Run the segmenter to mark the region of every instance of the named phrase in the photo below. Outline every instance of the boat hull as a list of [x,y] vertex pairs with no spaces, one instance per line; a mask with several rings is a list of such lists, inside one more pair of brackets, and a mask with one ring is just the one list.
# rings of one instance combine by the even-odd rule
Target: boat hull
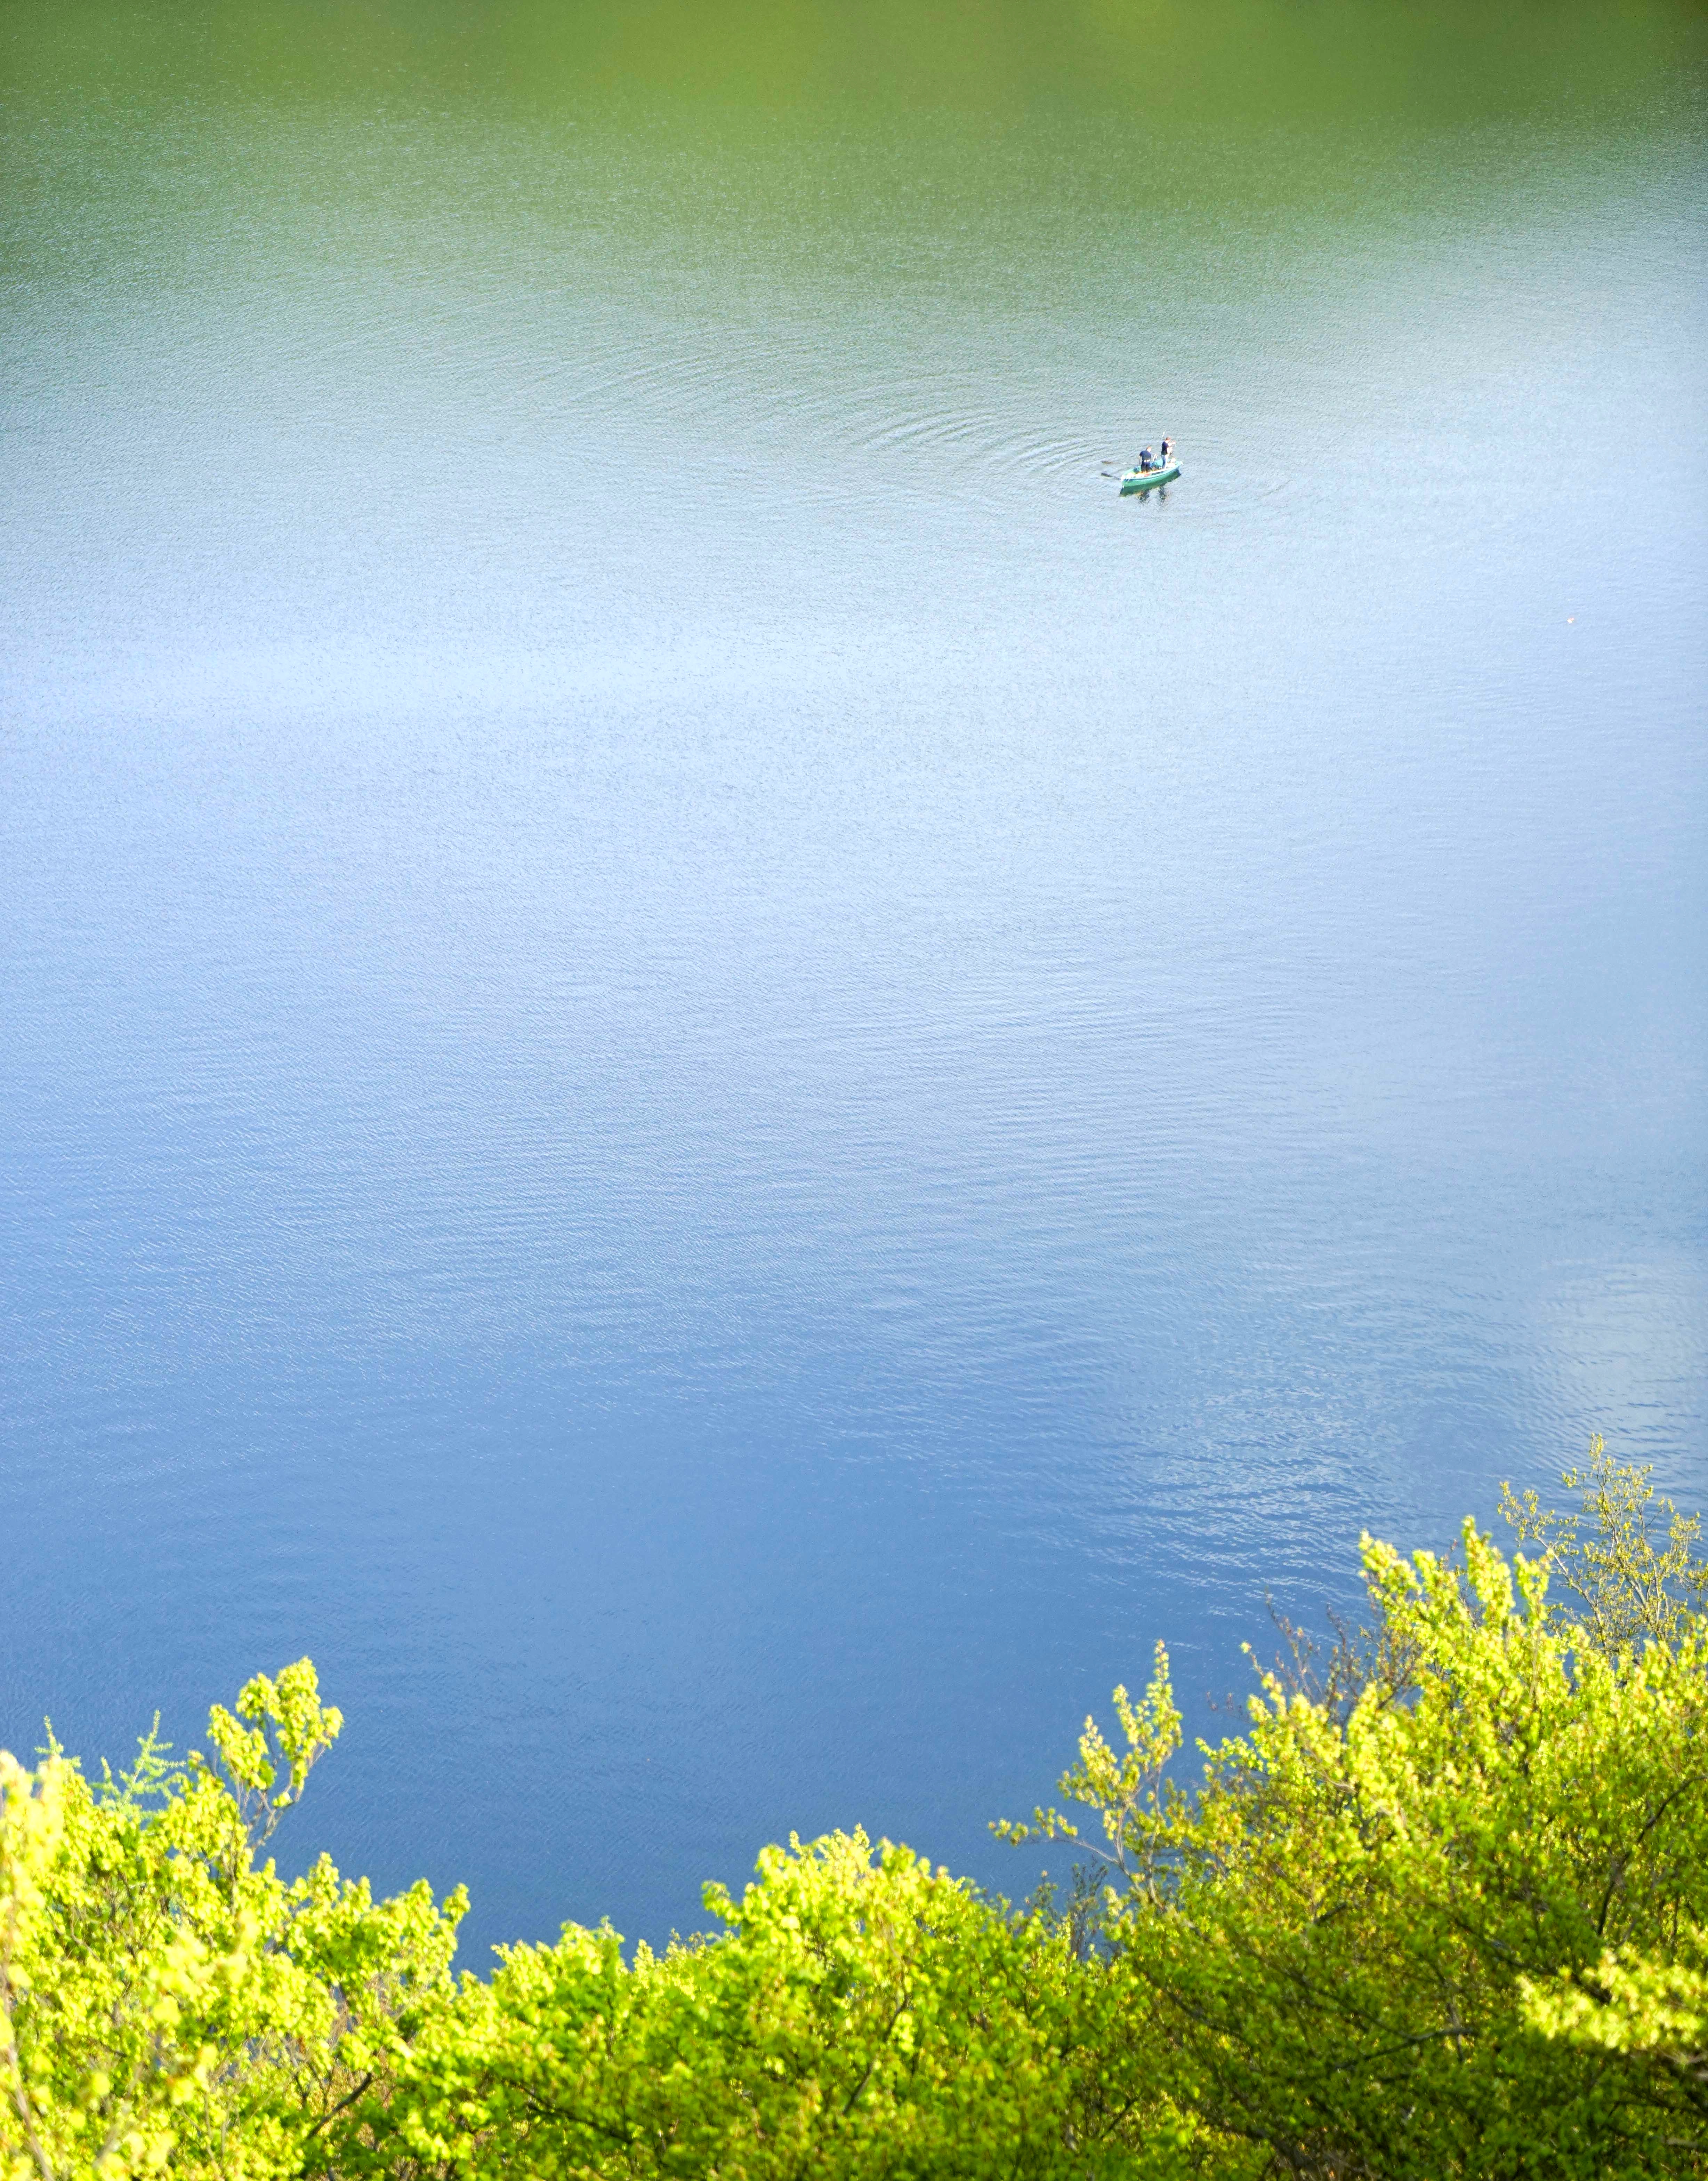
[[1149,472],[1132,470],[1123,474],[1120,481],[1120,491],[1122,495],[1144,492],[1177,478],[1182,472],[1178,462],[1171,462],[1167,466]]

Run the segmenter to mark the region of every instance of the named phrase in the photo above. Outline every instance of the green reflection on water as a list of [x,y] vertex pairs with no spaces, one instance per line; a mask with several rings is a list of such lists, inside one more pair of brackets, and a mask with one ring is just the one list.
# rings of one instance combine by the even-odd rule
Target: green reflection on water
[[1187,0],[1187,4],[1120,4],[1120,0],[923,7],[894,0],[859,6],[772,0],[767,4],[570,5],[554,0],[469,6],[443,0],[393,0],[390,5],[263,5],[255,0],[121,9],[105,4],[39,6],[25,1],[0,18],[0,64],[12,89],[36,99],[122,99],[131,113],[148,97],[468,102],[520,110],[600,105],[636,96],[727,107],[946,110],[1015,116],[1042,105],[1129,109],[1157,130],[1188,132],[1226,122],[1383,119],[1433,126],[1519,113],[1603,113],[1650,96],[1704,58],[1704,11],[1673,0],[1625,0],[1625,4],[1397,5],[1380,0]]
[[1618,183],[1598,162],[1698,140],[1708,71],[1708,10],[1672,1],[1488,6],[1193,0],[1192,4],[836,5],[776,0],[714,7],[392,0],[383,5],[179,3],[142,8],[15,4],[0,13],[0,83],[8,136],[7,252],[14,273],[75,283],[147,255],[152,280],[205,278],[221,263],[295,263],[397,248],[427,235],[440,273],[507,234],[597,228],[642,262],[696,284],[680,239],[691,231],[714,279],[758,250],[802,281],[1025,295],[1030,282],[1119,282],[1183,241],[1209,289],[1275,277],[1251,250],[1278,229],[1298,274],[1301,222],[1338,247],[1377,226],[1446,208],[1453,222],[1504,218],[1534,186],[1567,214]]

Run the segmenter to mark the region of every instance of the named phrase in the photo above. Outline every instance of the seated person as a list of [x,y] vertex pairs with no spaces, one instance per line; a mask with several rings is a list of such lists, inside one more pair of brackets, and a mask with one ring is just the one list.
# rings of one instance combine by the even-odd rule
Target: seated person
[[1154,467],[1152,451],[1148,446],[1141,450],[1138,467],[1142,473],[1148,472]]

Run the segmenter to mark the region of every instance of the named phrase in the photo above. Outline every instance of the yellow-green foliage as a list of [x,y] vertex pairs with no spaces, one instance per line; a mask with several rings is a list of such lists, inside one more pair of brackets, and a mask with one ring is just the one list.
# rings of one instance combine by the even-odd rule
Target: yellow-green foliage
[[234,1715],[216,1709],[209,1737],[229,1779],[197,1753],[174,1769],[149,1737],[135,1773],[93,1783],[57,1752],[32,1773],[0,1752],[0,2173],[9,2181],[162,2173],[245,2181],[301,2172],[344,2109],[394,2062],[435,1998],[446,1996],[460,1895],[438,1908],[424,1883],[392,1902],[373,1902],[366,1881],[346,1884],[326,1858],[292,1885],[255,1854],[342,1723],[320,1705],[313,1669],[306,1661],[245,1687]]
[[[568,1929],[557,1946],[512,1948],[490,1985],[474,1983],[420,2040],[394,2103],[397,2136],[427,2171],[485,2175],[805,2176],[1093,2174],[1130,2170],[1110,2138],[1131,2134],[1136,2070],[1114,1977],[1104,1963],[1077,1964],[1061,1933],[1000,1912],[907,1851],[853,1835],[763,1852],[758,1880],[738,1902],[714,1886],[707,1894],[725,1934],[624,1963],[614,1934]],[[1155,2117],[1164,2138],[1181,2130],[1165,2113]]]
[[627,1957],[608,1926],[505,1951],[490,1978],[449,1974],[460,1896],[437,1905],[424,1886],[380,1903],[323,1862],[293,1885],[257,1857],[339,1728],[306,1662],[251,1684],[209,1726],[215,1758],[172,1767],[151,1736],[132,1774],[92,1781],[56,1751],[33,1770],[0,1755],[0,2181],[165,2173],[271,2181],[288,2176],[580,2177],[581,2181],[966,2181],[1380,2177],[1385,2181],[1708,2174],[1708,1630],[1694,1529],[1673,1513],[1656,1545],[1647,1480],[1594,1449],[1578,1518],[1511,1500],[1507,1513],[1538,1554],[1507,1560],[1469,1524],[1455,1561],[1364,1542],[1372,1626],[1328,1663],[1261,1677],[1246,1733],[1208,1748],[1193,1787],[1171,1775],[1181,1734],[1165,1653],[1140,1703],[1117,1691],[1118,1747],[1088,1722],[1058,1812],[1000,1831],[1067,1839],[1103,1862],[1105,1885],[1077,1888],[1072,1913],[1011,1910],[901,1848],[850,1835],[765,1851],[742,1897],[707,1891],[718,1934]]
[[[1708,2170],[1708,1625],[1678,1593],[1698,1586],[1688,1554],[1656,1576],[1655,1554],[1633,1546],[1568,1558],[1585,1611],[1567,1614],[1550,1597],[1551,1554],[1509,1562],[1468,1522],[1459,1565],[1364,1540],[1363,1558],[1376,1624],[1335,1703],[1266,1675],[1244,1736],[1206,1751],[1203,1783],[1188,1796],[1164,1775],[1180,1732],[1164,1656],[1143,1705],[1116,1693],[1125,1748],[1117,1754],[1090,1721],[1061,1792],[1099,1818],[1093,1841],[1118,1880],[1110,1927],[1125,1966],[1149,1994],[1148,2021],[1171,2091],[1213,2132],[1251,2147],[1260,2171],[1437,2181],[1445,2177],[1671,2175]],[[1073,1822],[1043,1811],[1011,1836],[1079,1836]]]

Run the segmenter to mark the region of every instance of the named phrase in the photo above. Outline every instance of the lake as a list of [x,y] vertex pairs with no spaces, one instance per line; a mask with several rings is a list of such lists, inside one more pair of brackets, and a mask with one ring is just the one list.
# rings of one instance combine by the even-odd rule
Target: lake
[[[180,1744],[247,1675],[311,1653],[349,1723],[281,1849],[474,1892],[468,1954],[579,1918],[658,1940],[769,1840],[860,1822],[1013,1892],[1036,1873],[984,1828],[1048,1797],[1084,1715],[1167,1639],[1195,1726],[1216,1731],[1273,1598],[1298,1613],[1355,1595],[1358,1532],[1439,1545],[1511,1479],[1546,1486],[1595,1433],[1694,1505],[1708,1497],[1708,18],[1691,5],[967,7],[162,1],[145,12],[67,1],[0,10],[5,157],[0,748],[3,1743],[121,1755],[155,1710]],[[1105,475],[1169,432],[1185,467],[1166,493],[1123,500]]]

